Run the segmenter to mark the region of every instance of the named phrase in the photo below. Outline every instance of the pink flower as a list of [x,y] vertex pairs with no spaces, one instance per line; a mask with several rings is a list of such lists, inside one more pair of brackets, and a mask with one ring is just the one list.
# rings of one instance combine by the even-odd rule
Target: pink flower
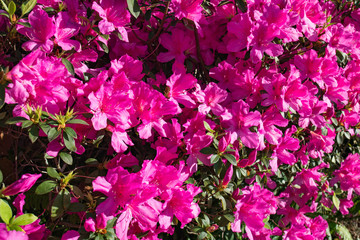
[[170,61],[174,59],[179,63],[183,64],[188,54],[190,54],[195,57],[196,56],[195,52],[195,47],[194,38],[189,36],[188,31],[184,30],[180,28],[172,28],[171,35],[167,33],[164,33],[160,36],[159,40],[162,46],[166,48],[169,52],[162,52],[158,55],[157,60],[164,63]]
[[102,19],[99,23],[98,26],[102,34],[108,34],[117,29],[121,34],[124,40],[128,42],[128,36],[125,28],[123,27],[130,22],[130,14],[127,10],[127,4],[125,0],[119,0],[121,1],[113,0],[100,0],[100,6],[97,2],[93,2],[92,8],[97,12]]
[[27,235],[23,232],[12,230],[13,231],[8,231],[5,223],[0,223],[0,240],[27,240],[29,239]]
[[[264,224],[263,220],[271,214],[275,214],[276,212],[278,202],[277,198],[273,194],[273,193],[266,189],[262,189],[256,182],[253,187],[246,187],[242,189],[243,195],[241,195],[237,201],[236,206],[236,210],[234,214],[235,219],[231,226],[232,231],[237,232],[241,232],[241,224],[243,221],[246,225],[245,229],[247,234],[248,238],[252,240],[257,239],[256,235],[262,232],[266,233],[267,229],[264,228]],[[269,231],[266,235],[270,235]]]
[[68,231],[62,236],[61,240],[78,240],[80,236],[79,232],[78,232],[74,230],[70,230]]
[[31,51],[35,50],[39,48],[46,52],[50,52],[53,47],[53,43],[50,39],[55,33],[56,28],[53,22],[53,19],[49,17],[47,13],[38,6],[31,11],[28,18],[32,28],[28,28],[21,25],[17,25],[17,30],[22,34],[30,38],[30,41],[25,42],[22,47],[27,51]]
[[62,49],[67,51],[72,49],[73,48],[77,51],[79,50],[81,46],[79,42],[75,40],[71,40],[70,38],[74,36],[78,33],[79,29],[79,26],[71,22],[70,19],[69,15],[65,12],[60,12],[55,22],[56,31],[55,32],[55,43],[59,45]]
[[176,17],[180,20],[183,18],[186,18],[195,22],[199,21],[201,17],[201,13],[203,9],[201,6],[202,0],[175,0],[171,2],[171,6],[174,12]]
[[283,163],[292,165],[296,163],[297,160],[294,154],[288,151],[294,151],[299,149],[300,145],[299,146],[300,141],[295,138],[291,138],[292,134],[296,132],[297,128],[293,125],[292,127],[287,129],[285,132],[285,137],[281,138],[279,143],[274,150],[273,154],[272,155],[272,160],[270,161],[270,165],[272,169],[272,171],[276,172],[278,168],[278,161],[282,162]]
[[212,83],[208,84],[203,92],[203,96],[198,100],[203,104],[200,104],[198,108],[200,113],[205,114],[209,113],[210,109],[215,115],[221,115],[221,114],[224,110],[224,108],[219,104],[224,101],[225,101],[228,95],[228,93],[224,90],[218,87],[216,83],[210,82]]
[[250,108],[248,104],[241,100],[237,102],[232,104],[230,109],[231,117],[230,119],[223,120],[223,124],[226,129],[232,134],[240,138],[244,145],[250,148],[257,148],[260,144],[259,140],[259,136],[257,132],[252,132],[249,127],[258,126],[261,118],[259,111],[249,112]]
[[340,188],[344,191],[349,191],[354,190],[359,196],[360,192],[360,164],[359,166],[360,160],[360,156],[357,152],[356,154],[349,154],[346,159],[342,162],[340,167],[339,169],[334,171],[334,177],[331,182],[332,183],[340,182]]
[[113,217],[108,217],[104,214],[102,213],[96,216],[96,222],[91,218],[86,219],[85,224],[84,222],[84,227],[87,232],[92,232],[101,231],[101,230],[106,228],[107,222],[107,221],[111,219]]
[[6,196],[11,196],[15,195],[19,193],[25,192],[29,190],[42,175],[40,174],[23,174],[21,178],[5,188],[1,193],[2,194]]

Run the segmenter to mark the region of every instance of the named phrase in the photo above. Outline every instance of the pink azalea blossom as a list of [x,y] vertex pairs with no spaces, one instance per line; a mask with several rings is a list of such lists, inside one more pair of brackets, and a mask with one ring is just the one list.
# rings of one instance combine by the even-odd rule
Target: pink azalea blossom
[[6,196],[11,196],[28,191],[42,175],[40,174],[23,174],[21,178],[5,188],[0,193]]
[[259,140],[259,136],[257,132],[252,132],[249,127],[258,126],[260,122],[260,114],[258,111],[250,112],[249,109],[249,105],[240,99],[238,102],[232,104],[230,111],[231,115],[230,119],[223,120],[223,124],[226,129],[232,134],[240,138],[244,145],[250,148],[257,148],[260,144]]
[[50,39],[55,33],[56,29],[53,21],[44,10],[39,7],[35,7],[33,11],[30,13],[28,18],[32,28],[28,28],[21,25],[17,25],[17,30],[22,34],[31,39],[23,44],[23,48],[27,51],[31,51],[35,50],[39,48],[46,52],[50,52],[52,49],[54,44]]
[[100,4],[93,2],[92,8],[97,12],[102,19],[99,23],[98,27],[103,34],[108,34],[117,29],[121,34],[124,40],[128,42],[128,37],[127,32],[124,26],[130,22],[130,14],[127,10],[127,2],[124,0],[117,1],[115,0],[100,0]]

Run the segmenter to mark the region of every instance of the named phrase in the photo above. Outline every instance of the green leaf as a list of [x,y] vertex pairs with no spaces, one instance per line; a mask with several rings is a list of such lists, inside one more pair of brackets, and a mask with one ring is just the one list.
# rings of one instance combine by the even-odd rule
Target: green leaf
[[224,156],[232,165],[237,166],[237,162],[235,156],[231,154],[225,154]]
[[8,125],[20,123],[26,121],[27,121],[29,120],[23,117],[14,117],[9,119],[4,123],[6,124],[10,124]]
[[0,85],[0,109],[4,106],[5,102],[5,87],[2,85]]
[[29,130],[29,137],[32,143],[33,143],[38,139],[39,133],[39,128],[35,125],[33,125]]
[[8,12],[9,12],[8,6],[7,6],[3,0],[0,0],[3,6],[5,11]]
[[27,213],[29,214],[24,214],[19,216],[12,221],[11,224],[12,225],[17,225],[21,226],[28,225],[36,221],[38,218],[33,214]]
[[79,119],[72,119],[66,122],[67,123],[76,124],[89,125],[86,121]]
[[27,120],[23,122],[22,123],[21,127],[24,129],[29,127],[33,125],[33,122],[29,120]]
[[327,136],[328,135],[328,131],[327,127],[322,127],[321,130],[323,136]]
[[210,132],[214,132],[214,130],[212,130],[209,124],[205,121],[203,121],[205,129]]
[[353,240],[353,239],[349,231],[344,225],[338,224],[336,227],[336,232],[340,235],[342,240]]
[[209,155],[212,154],[216,153],[216,150],[214,148],[210,147],[206,147],[200,150],[201,153]]
[[51,180],[47,180],[43,182],[36,188],[35,193],[35,194],[40,195],[41,195],[51,192],[57,185],[57,183],[55,181]]
[[68,210],[71,212],[81,212],[86,211],[86,208],[84,204],[77,202],[73,202],[75,203],[71,203]]
[[51,208],[51,217],[53,220],[58,218],[63,214],[65,210],[67,210],[70,205],[71,201],[71,197],[69,191],[68,191],[65,189],[63,189],[56,197]]
[[4,17],[10,18],[8,13],[6,12],[2,12],[1,11],[0,16],[6,16]]
[[46,123],[42,122],[41,123],[40,121],[39,126],[43,131],[47,136],[49,134],[47,133],[51,130],[51,126]]
[[104,43],[101,41],[97,41],[100,46],[104,51],[105,53],[109,53],[109,50],[105,43]]
[[334,194],[332,198],[333,203],[337,210],[339,210],[340,205],[340,201],[335,194]]
[[1,170],[0,171],[0,183],[4,182],[3,181],[3,174]]
[[48,138],[49,142],[52,142],[54,140],[60,135],[61,131],[59,131],[55,128],[51,128],[48,132]]
[[9,224],[11,217],[12,219],[13,214],[11,208],[7,202],[5,200],[1,199],[0,200],[0,216],[4,223]]
[[92,164],[95,165],[93,164],[98,164],[99,162],[98,163],[97,159],[93,158],[88,158],[85,162],[85,163],[90,165]]
[[342,145],[342,144],[344,141],[344,136],[343,132],[338,132],[336,136],[336,141],[338,145]]
[[32,10],[35,6],[37,2],[37,0],[28,0],[28,1],[22,4],[21,8],[22,12],[22,16],[23,16]]
[[75,74],[74,67],[72,63],[68,60],[66,58],[62,58],[61,62],[62,60],[62,62],[70,73],[74,76]]
[[128,8],[131,14],[136,18],[140,15],[140,8],[138,4],[137,0],[127,0]]
[[76,133],[73,129],[69,127],[65,127],[64,131],[70,136],[76,139],[77,138],[77,134]]
[[75,141],[73,137],[69,136],[66,132],[63,132],[63,137],[64,143],[67,149],[69,149],[71,151],[75,152],[77,149],[75,145]]
[[69,154],[64,152],[60,152],[59,155],[62,160],[69,165],[72,165],[73,163],[73,159],[71,155]]
[[16,4],[12,1],[11,1],[8,6],[9,11],[8,12],[10,16],[11,17],[16,11]]
[[56,170],[56,169],[51,167],[47,167],[47,172],[50,177],[55,178],[59,180],[61,179],[60,175],[59,174]]
[[28,28],[31,28],[32,27],[30,23],[26,22],[17,22],[17,24],[24,26]]
[[220,160],[220,156],[216,154],[215,154],[211,156],[210,160],[211,164],[215,164],[216,163]]

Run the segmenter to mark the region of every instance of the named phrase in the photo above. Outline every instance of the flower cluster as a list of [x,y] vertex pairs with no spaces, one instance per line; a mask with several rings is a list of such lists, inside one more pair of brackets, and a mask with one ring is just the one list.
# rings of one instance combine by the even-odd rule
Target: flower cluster
[[[200,239],[323,239],[327,236],[343,236],[345,227],[337,220],[359,215],[360,193],[360,80],[360,44],[357,40],[360,34],[360,10],[358,1],[296,0],[177,0],[163,1],[141,0],[64,0],[29,0],[23,3],[3,0],[0,18],[0,119],[12,135],[18,133],[12,155],[18,180],[6,183],[0,193],[0,238],[43,239],[52,236],[68,239],[164,239],[176,234],[189,239],[195,234]],[[8,203],[13,198],[13,209]]]

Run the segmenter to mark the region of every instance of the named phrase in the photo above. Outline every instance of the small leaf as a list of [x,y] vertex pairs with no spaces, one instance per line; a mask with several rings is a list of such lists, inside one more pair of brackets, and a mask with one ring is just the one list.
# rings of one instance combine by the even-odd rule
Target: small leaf
[[73,137],[69,136],[66,132],[63,132],[63,137],[64,143],[67,149],[69,149],[71,151],[75,152],[77,149],[75,145],[75,141]]
[[57,185],[57,183],[55,181],[51,180],[47,180],[43,182],[36,188],[35,193],[35,194],[40,195],[41,195],[51,192]]
[[216,150],[214,148],[210,147],[206,147],[200,150],[201,153],[209,155],[212,154],[216,153]]
[[100,163],[96,160],[98,159],[92,158],[88,158],[85,162],[85,163],[90,165],[93,164],[97,164]]
[[61,131],[59,131],[55,128],[51,128],[48,132],[48,138],[49,142],[52,142],[54,140],[60,135]]
[[333,203],[337,210],[339,210],[340,205],[340,201],[335,194],[334,194],[332,198]]
[[109,53],[109,51],[108,46],[104,43],[100,41],[97,41],[101,48],[103,49],[105,53]]
[[353,240],[353,239],[350,232],[349,231],[344,225],[338,224],[336,227],[336,231],[341,237],[341,239],[346,240]]
[[131,14],[136,18],[140,15],[140,8],[138,4],[137,0],[127,0],[128,8]]
[[51,208],[51,217],[53,220],[58,218],[59,217],[63,214],[65,210],[67,210],[71,203],[71,197],[69,191],[66,190],[66,189],[62,189],[58,195],[57,195]]
[[9,12],[8,6],[7,6],[3,0],[0,0],[3,6],[5,11],[8,12]]
[[75,203],[71,203],[68,210],[71,212],[81,212],[86,211],[86,207],[84,206],[85,205],[78,202],[73,202]]
[[69,127],[65,127],[64,131],[70,136],[76,139],[77,138],[77,134],[76,133],[73,129]]
[[12,219],[13,214],[11,208],[7,202],[5,200],[1,199],[0,200],[0,216],[4,223],[9,224],[11,217]]
[[60,175],[59,174],[56,170],[56,169],[51,167],[47,167],[47,172],[50,177],[55,178],[59,180],[61,179]]
[[5,87],[2,85],[0,85],[0,109],[4,106],[5,102]]
[[31,28],[32,27],[30,23],[28,22],[18,22],[17,24],[24,26],[28,28]]
[[342,144],[344,141],[344,136],[343,132],[338,132],[336,137],[336,141],[338,145],[342,145]]
[[39,126],[46,135],[48,135],[48,133],[51,129],[51,126],[46,123],[42,122],[41,123],[40,121]]
[[4,182],[3,181],[3,174],[1,170],[0,171],[0,183]]
[[21,8],[22,12],[22,16],[23,16],[32,10],[35,6],[37,2],[37,0],[28,0],[28,1],[22,4]]
[[11,1],[8,6],[8,10],[10,10],[8,12],[11,17],[16,11],[16,4],[12,1]]
[[225,154],[224,156],[232,165],[237,166],[237,162],[235,156],[231,154]]
[[205,129],[210,132],[214,132],[214,130],[212,130],[209,124],[205,121],[203,121]]
[[220,156],[216,154],[215,154],[211,156],[210,160],[211,164],[215,164],[216,163],[220,160]]
[[14,219],[11,224],[13,225],[17,225],[21,226],[28,225],[36,221],[38,218],[33,214],[27,213],[29,214],[25,214],[21,215]]
[[60,152],[59,155],[62,160],[69,165],[72,165],[73,163],[73,159],[71,155],[69,154],[64,152]]
[[35,125],[34,125],[30,128],[29,133],[29,137],[32,143],[33,143],[38,139],[39,133],[39,128]]
[[16,124],[22,122],[27,121],[29,120],[23,117],[13,117],[15,118],[11,118],[6,121],[5,124],[10,124],[8,125],[12,124]]
[[328,131],[327,127],[322,127],[321,130],[323,136],[327,136],[328,135]]
[[29,127],[33,125],[33,122],[29,120],[27,120],[23,122],[22,123],[21,127],[24,129]]
[[68,71],[74,76],[75,74],[74,67],[72,63],[68,60],[66,58],[62,58],[61,62],[62,60],[62,62],[65,66]]
[[73,119],[66,122],[67,123],[76,124],[89,125],[86,121],[79,119]]

